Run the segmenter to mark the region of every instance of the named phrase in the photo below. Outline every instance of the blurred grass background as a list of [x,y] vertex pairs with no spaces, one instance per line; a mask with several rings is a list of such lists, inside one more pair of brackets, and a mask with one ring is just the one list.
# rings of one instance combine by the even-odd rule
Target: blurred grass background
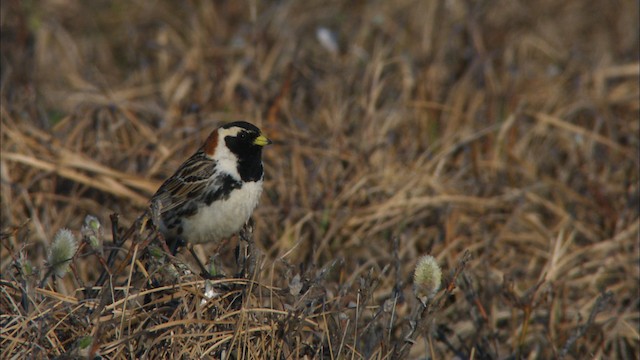
[[[38,337],[38,350],[14,342],[34,338],[27,325],[42,315],[18,309],[12,288],[29,282],[16,273],[16,261],[26,256],[43,276],[44,259],[55,232],[64,226],[77,232],[87,214],[93,214],[109,229],[109,214],[118,213],[123,228],[133,223],[161,182],[200,145],[209,132],[223,122],[241,119],[257,124],[277,144],[265,150],[265,191],[255,215],[254,239],[263,256],[265,283],[285,290],[299,274],[331,304],[336,325],[308,329],[299,342],[312,349],[303,351],[293,343],[279,353],[283,358],[320,357],[392,358],[414,300],[411,291],[412,268],[420,254],[433,254],[446,272],[453,271],[466,250],[472,255],[444,306],[432,316],[430,328],[405,357],[422,358],[639,358],[639,260],[639,42],[637,1],[308,1],[14,1],[1,2],[1,190],[3,347],[8,358],[31,353],[54,357],[70,350],[82,327],[69,322]],[[77,297],[80,284],[93,282],[103,269],[88,255],[73,260],[78,273],[46,287],[60,296]],[[90,330],[106,359],[132,356],[119,348],[123,333]],[[371,330],[367,325],[381,320],[372,314],[390,298],[397,305],[386,329]],[[312,274],[338,259],[337,270],[317,281]],[[369,292],[365,312],[352,310],[365,285]],[[233,267],[233,246],[226,247],[219,256],[225,267]],[[219,358],[234,345],[223,340],[210,356]],[[285,310],[299,309],[294,292],[282,301]],[[269,352],[246,352],[236,358],[262,358]],[[39,293],[33,304],[45,304],[52,296]],[[51,311],[69,311],[64,300]],[[204,259],[212,248],[197,248]],[[168,347],[163,356],[179,356]]]

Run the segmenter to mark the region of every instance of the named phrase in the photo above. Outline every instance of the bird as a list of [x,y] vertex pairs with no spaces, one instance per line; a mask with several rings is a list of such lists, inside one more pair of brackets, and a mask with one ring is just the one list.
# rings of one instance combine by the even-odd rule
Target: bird
[[[188,244],[218,243],[238,233],[249,220],[259,201],[263,188],[264,169],[262,159],[262,151],[264,147],[273,143],[254,125],[243,120],[224,124],[211,132],[201,147],[178,168],[175,173],[164,182],[150,200],[151,205],[157,212],[156,227],[163,236],[170,251],[175,255],[180,248]],[[189,250],[194,254],[190,245]]]

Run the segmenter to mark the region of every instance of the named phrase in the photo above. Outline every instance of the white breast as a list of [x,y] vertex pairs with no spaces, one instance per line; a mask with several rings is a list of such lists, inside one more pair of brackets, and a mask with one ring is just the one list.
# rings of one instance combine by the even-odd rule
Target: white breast
[[210,206],[200,208],[198,212],[193,216],[183,219],[183,237],[188,241],[194,243],[215,242],[228,237],[238,232],[248,220],[257,205],[262,191],[263,180],[253,182],[248,182],[243,184],[242,188],[233,190],[227,199],[215,201]]

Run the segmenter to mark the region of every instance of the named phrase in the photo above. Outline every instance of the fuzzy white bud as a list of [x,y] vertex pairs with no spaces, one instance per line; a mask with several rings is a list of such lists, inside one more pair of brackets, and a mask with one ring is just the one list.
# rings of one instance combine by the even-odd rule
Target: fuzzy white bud
[[428,300],[431,300],[436,294],[440,288],[441,284],[442,274],[440,267],[434,257],[430,255],[425,255],[419,259],[416,265],[414,275],[414,295],[426,306]]
[[52,269],[53,274],[59,277],[63,277],[69,270],[70,262],[78,248],[78,243],[73,233],[70,230],[62,228],[57,232],[48,254],[48,264]]

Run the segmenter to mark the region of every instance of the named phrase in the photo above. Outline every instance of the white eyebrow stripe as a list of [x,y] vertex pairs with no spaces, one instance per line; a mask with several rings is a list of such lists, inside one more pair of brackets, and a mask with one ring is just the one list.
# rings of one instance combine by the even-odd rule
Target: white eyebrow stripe
[[226,129],[219,129],[219,131],[223,137],[223,138],[226,136],[237,136],[237,134],[241,131],[246,130],[239,127],[235,127],[234,125],[234,127]]

